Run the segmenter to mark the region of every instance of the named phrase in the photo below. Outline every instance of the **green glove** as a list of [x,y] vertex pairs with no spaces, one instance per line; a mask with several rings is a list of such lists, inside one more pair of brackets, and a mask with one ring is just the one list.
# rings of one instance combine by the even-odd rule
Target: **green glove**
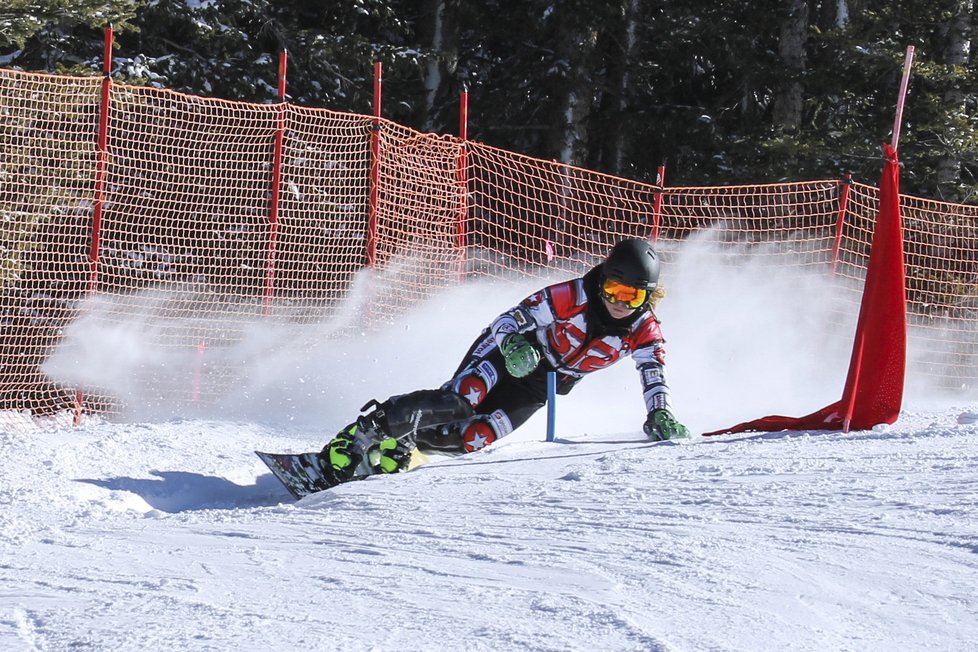
[[644,430],[647,436],[654,441],[670,440],[675,439],[688,438],[690,435],[688,428],[677,421],[670,411],[663,409],[654,409],[648,416],[644,426]]
[[529,343],[522,334],[510,333],[504,337],[500,349],[505,361],[505,367],[509,374],[516,378],[522,378],[533,372],[539,364],[541,356],[539,351]]

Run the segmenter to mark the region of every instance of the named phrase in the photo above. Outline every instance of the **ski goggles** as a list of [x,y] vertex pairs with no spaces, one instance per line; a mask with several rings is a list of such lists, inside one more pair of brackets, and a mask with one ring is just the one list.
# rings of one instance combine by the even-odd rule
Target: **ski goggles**
[[648,297],[648,290],[644,288],[637,288],[630,286],[610,278],[603,281],[602,288],[602,292],[605,299],[611,303],[621,303],[632,309],[638,308],[645,304]]

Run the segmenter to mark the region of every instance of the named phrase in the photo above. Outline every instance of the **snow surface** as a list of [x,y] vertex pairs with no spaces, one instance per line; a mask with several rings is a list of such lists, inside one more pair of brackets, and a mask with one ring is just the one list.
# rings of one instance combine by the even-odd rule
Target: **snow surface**
[[[430,301],[386,334],[271,345],[277,334],[257,328],[248,346],[269,345],[239,390],[192,416],[130,413],[125,423],[90,423],[75,429],[29,422],[0,433],[0,647],[4,650],[735,650],[978,650],[978,456],[971,444],[978,433],[974,398],[943,399],[914,391],[896,425],[855,433],[785,433],[694,439],[687,443],[648,443],[640,433],[643,411],[637,379],[629,361],[588,379],[558,403],[558,442],[545,443],[543,414],[483,452],[424,465],[411,473],[354,483],[296,502],[251,452],[316,450],[368,399],[441,383],[482,326],[534,287],[469,285]],[[671,381],[678,415],[698,432],[773,413],[806,414],[840,397],[848,345],[807,327],[822,320],[764,314],[758,296],[775,297],[777,279],[731,287],[703,280],[701,266],[672,267],[672,293],[659,311],[670,346]],[[161,361],[142,354],[136,328],[114,333],[115,350],[77,353],[106,356],[93,382],[107,382]],[[805,306],[824,306],[794,280],[775,303],[788,314],[787,303],[803,293]],[[69,377],[70,361],[56,357],[51,369]]]

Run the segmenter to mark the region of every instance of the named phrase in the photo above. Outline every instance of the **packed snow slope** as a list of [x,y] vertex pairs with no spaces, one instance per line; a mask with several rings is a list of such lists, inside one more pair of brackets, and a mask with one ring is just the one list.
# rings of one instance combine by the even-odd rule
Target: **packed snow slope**
[[554,443],[509,440],[476,455],[431,464],[400,476],[369,479],[295,502],[250,453],[251,449],[304,450],[320,441],[249,423],[195,421],[86,428],[68,433],[4,433],[0,504],[0,649],[9,650],[837,650],[978,650],[978,456],[973,445],[978,426],[956,424],[950,412],[907,414],[895,428],[860,433],[759,435],[681,444],[647,443],[636,432],[563,438]]
[[[628,361],[588,379],[558,403],[557,442],[543,442],[543,415],[483,452],[433,462],[409,473],[352,483],[296,502],[251,452],[316,450],[370,398],[441,384],[483,325],[536,287],[471,284],[433,299],[385,332],[342,338],[284,334],[259,324],[235,356],[254,363],[230,394],[201,407],[167,415],[148,397],[160,364],[177,380],[183,361],[167,359],[141,339],[151,325],[137,322],[90,339],[82,319],[47,371],[58,378],[112,388],[135,406],[122,423],[90,422],[77,429],[27,420],[0,433],[0,650],[584,650],[978,650],[978,426],[967,417],[978,405],[965,389],[951,400],[933,397],[911,371],[906,408],[897,424],[849,434],[810,432],[727,436],[650,444],[640,432],[644,412],[635,371]],[[840,397],[852,334],[824,331],[822,316],[832,302],[814,283],[741,272],[714,274],[692,255],[663,272],[671,292],[659,311],[668,345],[676,413],[698,433],[772,413],[807,414]]]

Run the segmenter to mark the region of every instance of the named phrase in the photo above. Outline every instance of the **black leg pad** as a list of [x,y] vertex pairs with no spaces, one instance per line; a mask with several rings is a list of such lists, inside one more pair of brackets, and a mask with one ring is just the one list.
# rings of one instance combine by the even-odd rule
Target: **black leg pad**
[[392,437],[401,438],[406,434],[437,427],[449,423],[466,419],[472,416],[474,412],[470,403],[459,395],[444,389],[420,390],[406,394],[391,397],[378,405],[377,420],[382,428]]

